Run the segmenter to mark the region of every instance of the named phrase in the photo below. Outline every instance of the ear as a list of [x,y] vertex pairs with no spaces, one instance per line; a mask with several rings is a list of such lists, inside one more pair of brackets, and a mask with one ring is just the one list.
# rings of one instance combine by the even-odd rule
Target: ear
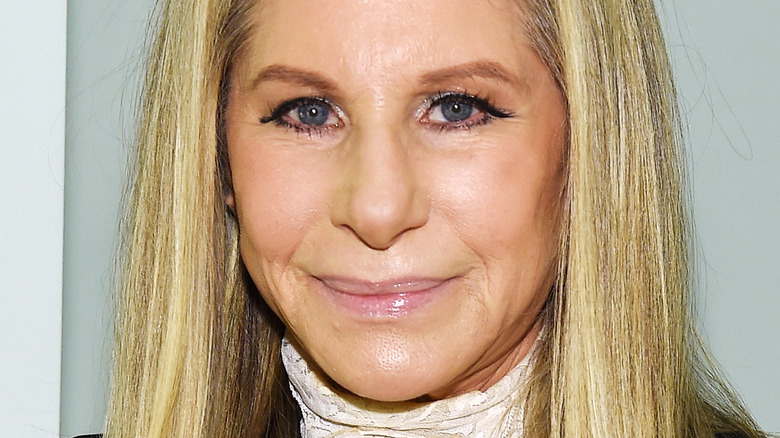
[[235,199],[234,195],[231,190],[230,194],[225,195],[224,201],[225,203],[228,207],[231,212],[235,212]]

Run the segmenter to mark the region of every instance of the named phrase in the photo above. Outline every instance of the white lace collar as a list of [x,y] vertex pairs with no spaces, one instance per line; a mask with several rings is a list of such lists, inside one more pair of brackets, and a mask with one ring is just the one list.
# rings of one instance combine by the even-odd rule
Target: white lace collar
[[301,429],[303,438],[352,437],[434,438],[466,437],[485,438],[522,436],[522,416],[521,388],[524,384],[529,366],[530,352],[526,358],[498,382],[486,391],[475,391],[451,398],[427,403],[408,402],[386,403],[366,399],[332,388],[311,370],[294,345],[285,338],[282,345],[283,362],[290,379],[290,388],[301,409],[302,414]]

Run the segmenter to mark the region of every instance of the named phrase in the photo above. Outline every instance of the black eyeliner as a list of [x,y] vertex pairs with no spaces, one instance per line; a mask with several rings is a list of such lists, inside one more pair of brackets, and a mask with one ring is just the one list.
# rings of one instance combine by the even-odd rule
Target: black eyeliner
[[431,105],[443,103],[464,102],[483,111],[491,116],[498,118],[509,118],[515,115],[512,112],[498,108],[487,99],[474,95],[458,92],[441,92],[431,99],[430,107]]
[[[290,100],[284,101],[275,108],[271,110],[271,114],[267,116],[260,118],[259,122],[262,124],[266,124],[275,121],[278,123],[282,120],[282,116],[297,107],[308,104],[317,103],[333,108],[333,106],[327,99],[320,97],[299,97]],[[283,126],[287,126],[286,122]]]

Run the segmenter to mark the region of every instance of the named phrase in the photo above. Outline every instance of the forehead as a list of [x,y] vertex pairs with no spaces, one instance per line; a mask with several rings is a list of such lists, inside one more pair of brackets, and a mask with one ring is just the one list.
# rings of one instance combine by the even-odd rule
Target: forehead
[[488,60],[498,62],[511,71],[522,70],[522,54],[533,55],[525,35],[522,16],[514,0],[392,0],[267,0],[252,10],[253,29],[240,63],[245,74],[249,75],[269,65],[279,64],[303,68],[314,68],[330,77],[347,78],[352,81],[366,80],[412,78],[432,69],[468,62]]

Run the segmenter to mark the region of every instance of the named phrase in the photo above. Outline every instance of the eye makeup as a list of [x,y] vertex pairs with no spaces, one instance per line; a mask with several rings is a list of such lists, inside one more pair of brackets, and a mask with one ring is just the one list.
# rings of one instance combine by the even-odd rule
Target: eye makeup
[[[496,119],[511,118],[514,114],[510,111],[499,108],[491,103],[489,99],[462,92],[438,92],[423,101],[414,116],[422,125],[441,131],[467,130],[490,123]],[[272,123],[282,128],[309,135],[324,135],[345,126],[346,117],[343,111],[328,99],[323,97],[300,96],[283,102],[270,110],[270,114],[259,119],[260,124]]]
[[510,111],[501,109],[490,103],[489,99],[462,92],[439,92],[424,101],[423,105],[420,109],[418,118],[420,122],[430,127],[444,131],[460,129],[468,129],[487,124],[496,119],[511,118],[514,114]]
[[318,97],[298,97],[283,102],[270,111],[270,115],[263,117],[259,120],[261,124],[267,124],[273,122],[280,127],[293,130],[298,133],[322,135],[344,126],[342,112],[326,98]]

